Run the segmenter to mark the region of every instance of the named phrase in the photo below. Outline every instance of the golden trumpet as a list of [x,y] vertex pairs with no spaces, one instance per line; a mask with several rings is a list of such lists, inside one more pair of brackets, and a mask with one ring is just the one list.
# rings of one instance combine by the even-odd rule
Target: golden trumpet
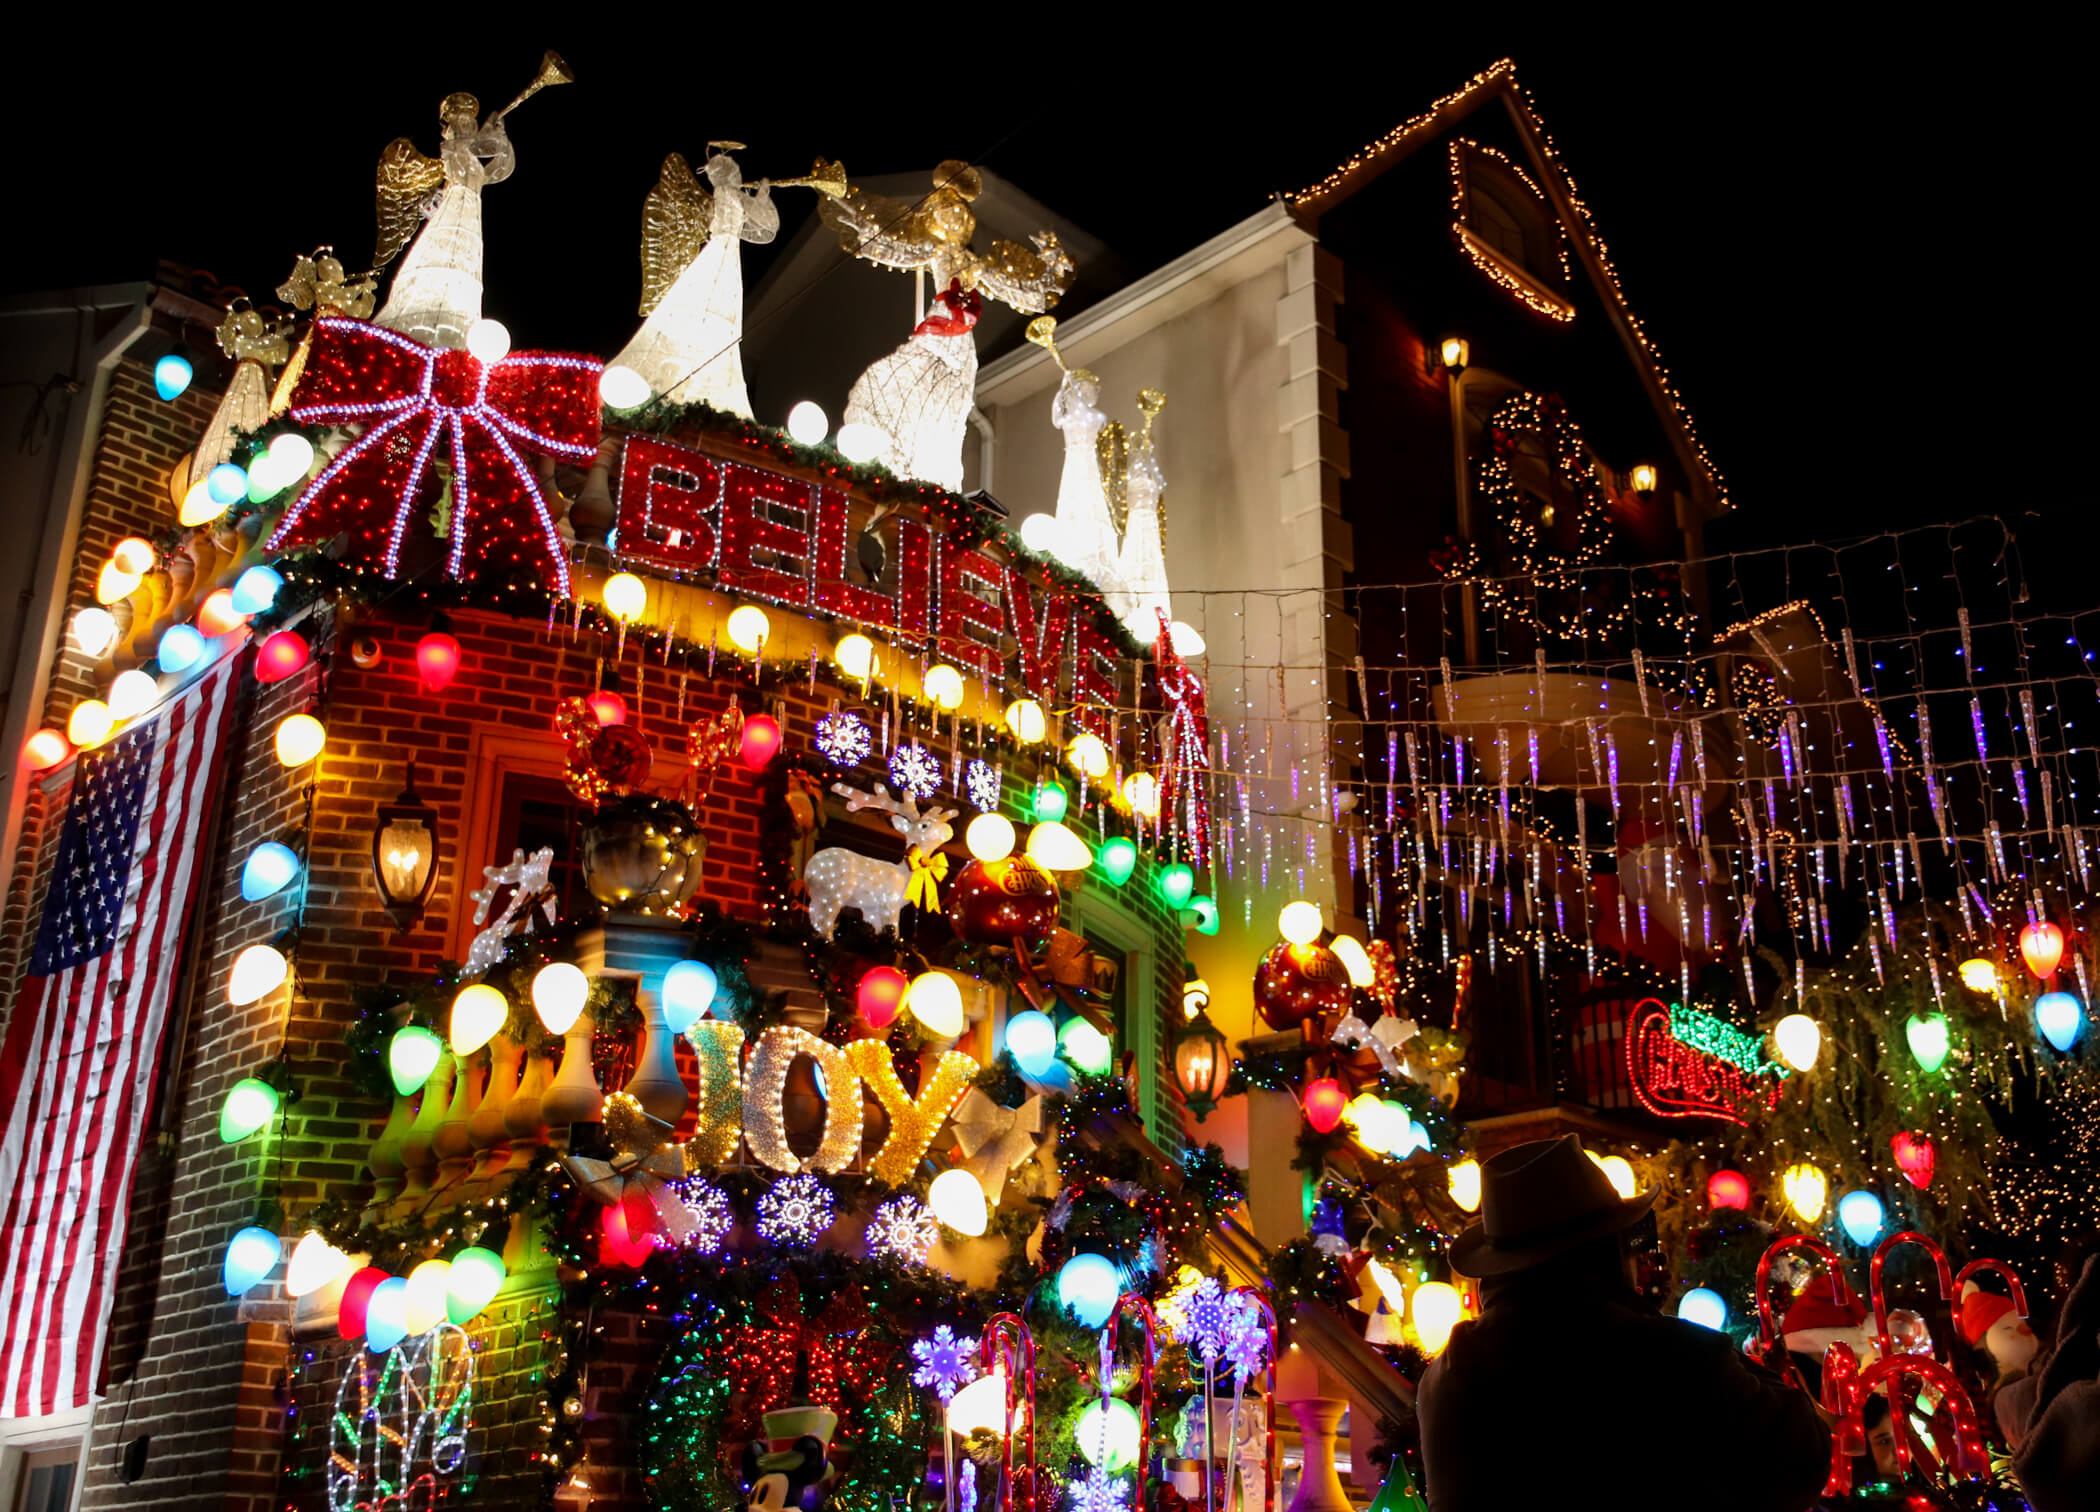
[[1061,370],[1070,371],[1056,345],[1054,333],[1058,322],[1055,316],[1045,314],[1036,317],[1029,321],[1025,329],[1025,336],[1028,341],[1044,348],[1050,354]]
[[550,50],[544,54],[538,73],[532,82],[511,102],[496,113],[492,120],[500,120],[543,88],[553,85],[575,82],[573,71],[557,52]]
[[810,187],[831,198],[842,198],[848,189],[847,175],[841,163],[818,158],[809,176],[771,181],[772,188]]

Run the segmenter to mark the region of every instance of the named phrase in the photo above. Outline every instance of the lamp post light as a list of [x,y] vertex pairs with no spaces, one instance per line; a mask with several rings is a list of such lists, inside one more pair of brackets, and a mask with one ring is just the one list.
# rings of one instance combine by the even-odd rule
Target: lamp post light
[[1172,1055],[1173,1075],[1177,1094],[1199,1124],[1219,1105],[1232,1065],[1225,1036],[1212,1024],[1206,1012],[1210,991],[1201,978],[1191,977],[1184,988],[1184,1021],[1175,1034]]
[[393,917],[398,932],[406,933],[425,910],[436,881],[438,866],[437,813],[415,791],[415,762],[410,762],[407,785],[392,803],[380,807],[374,826],[372,846],[372,869],[387,912]]

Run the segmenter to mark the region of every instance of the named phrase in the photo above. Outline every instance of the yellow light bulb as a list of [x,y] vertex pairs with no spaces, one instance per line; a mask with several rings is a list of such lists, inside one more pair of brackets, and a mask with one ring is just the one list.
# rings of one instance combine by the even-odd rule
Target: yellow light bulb
[[726,634],[732,645],[747,655],[756,655],[770,638],[770,621],[764,610],[752,605],[743,605],[731,612],[725,626]]
[[450,1044],[455,1054],[468,1055],[487,1044],[504,1025],[509,1016],[510,1004],[501,991],[486,984],[474,984],[463,989],[453,1000],[450,1028]]
[[319,720],[303,713],[289,716],[278,724],[275,739],[275,751],[280,764],[288,768],[301,766],[315,759],[325,747],[326,730]]
[[178,521],[183,527],[194,528],[211,522],[226,512],[226,507],[210,497],[207,481],[201,479],[184,492],[178,511]]
[[1286,906],[1279,915],[1278,930],[1283,939],[1294,945],[1310,945],[1318,939],[1324,928],[1322,913],[1317,905],[1305,900],[1299,900]]
[[913,978],[903,1001],[921,1025],[933,1036],[952,1039],[960,1036],[965,1026],[965,1016],[959,988],[953,978],[939,971],[930,971]]
[[1138,772],[1127,778],[1121,789],[1123,798],[1133,813],[1148,821],[1158,819],[1161,809],[1161,793],[1157,779],[1148,773]]
[[1375,967],[1362,942],[1350,935],[1337,935],[1330,943],[1328,948],[1343,964],[1353,985],[1360,989],[1369,990],[1375,983]]
[[1630,1163],[1618,1155],[1599,1155],[1594,1152],[1585,1151],[1593,1163],[1604,1173],[1617,1195],[1623,1199],[1631,1199],[1637,1194],[1637,1180]]
[[107,704],[100,700],[88,699],[75,706],[68,720],[67,735],[73,745],[84,750],[98,746],[108,739],[114,725],[113,716]]
[[951,711],[961,706],[966,693],[966,686],[961,673],[954,666],[942,663],[928,669],[923,680],[923,690],[927,699],[942,710]]
[[995,813],[983,813],[974,818],[966,828],[965,841],[970,852],[978,861],[988,863],[1003,859],[1012,853],[1016,836],[1013,824],[1005,816]]
[[623,626],[639,619],[646,609],[647,589],[642,579],[630,573],[621,572],[613,575],[605,581],[600,590],[601,602],[607,613]]
[[1090,733],[1081,733],[1068,744],[1065,750],[1065,759],[1073,769],[1089,779],[1098,780],[1110,770],[1110,760],[1106,747],[1098,737]]
[[1826,1206],[1828,1194],[1828,1179],[1820,1169],[1810,1162],[1801,1162],[1788,1167],[1782,1175],[1782,1189],[1788,1203],[1805,1223],[1812,1225],[1819,1221]]
[[112,550],[111,562],[121,572],[140,578],[153,568],[157,559],[153,546],[142,538],[134,536],[120,540]]
[[1482,1174],[1478,1160],[1468,1158],[1449,1167],[1447,1177],[1450,1194],[1462,1211],[1469,1213],[1477,1211],[1481,1202]]
[[1040,743],[1047,734],[1047,718],[1040,704],[1031,699],[1020,699],[1009,704],[1004,711],[1004,720],[1007,728],[1018,742],[1028,745]]
[[127,598],[138,588],[141,580],[140,575],[123,571],[115,561],[105,563],[98,576],[96,594],[98,601],[105,605]]
[[1963,961],[1958,968],[1961,982],[1972,991],[1988,994],[1995,994],[2000,983],[1996,964],[1987,958],[1978,957]]
[[1030,830],[1026,852],[1028,858],[1047,871],[1062,872],[1081,871],[1093,865],[1093,853],[1083,840],[1067,826],[1058,821],[1045,821],[1035,824]]
[[840,671],[853,680],[864,682],[873,678],[879,670],[879,660],[874,643],[867,636],[857,633],[850,633],[838,641],[833,651],[833,661]]
[[1458,1292],[1446,1283],[1428,1282],[1417,1287],[1411,1300],[1413,1325],[1418,1340],[1425,1354],[1434,1356],[1443,1350],[1463,1313],[1463,1300]]

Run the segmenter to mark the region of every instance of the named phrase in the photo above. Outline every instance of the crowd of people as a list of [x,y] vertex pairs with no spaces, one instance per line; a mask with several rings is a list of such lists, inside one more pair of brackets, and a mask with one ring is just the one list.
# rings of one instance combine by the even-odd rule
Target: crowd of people
[[[1726,1334],[1659,1313],[1636,1289],[1636,1257],[1653,1242],[1653,1191],[1623,1199],[1573,1136],[1518,1145],[1484,1162],[1480,1216],[1453,1244],[1452,1267],[1480,1281],[1481,1316],[1459,1327],[1419,1382],[1418,1417],[1430,1512],[1560,1506],[1576,1488],[1617,1505],[1696,1506],[1721,1512],[1792,1512],[1851,1505],[1957,1506],[1946,1444],[1953,1422],[1950,1406],[1895,1380],[1857,1404],[1864,1448],[1851,1458],[1850,1491],[1826,1496],[1850,1426],[1823,1403],[1826,1351],[1843,1343],[1864,1363],[1876,1348],[1864,1307],[1838,1287],[1805,1286],[1784,1315],[1784,1353],[1764,1362],[1735,1347]],[[2008,1298],[1967,1283],[1955,1319],[1985,1387],[1976,1403],[2000,1490],[2043,1512],[2100,1510],[2100,1252],[2087,1250],[2063,1265],[2053,1295],[2063,1298],[2054,1327],[2038,1334]]]

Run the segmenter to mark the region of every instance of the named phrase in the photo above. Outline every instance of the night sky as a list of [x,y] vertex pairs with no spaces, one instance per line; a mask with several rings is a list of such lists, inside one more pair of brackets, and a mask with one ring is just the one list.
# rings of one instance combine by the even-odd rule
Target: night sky
[[[370,257],[373,167],[383,144],[402,133],[434,152],[439,99],[466,88],[491,109],[521,88],[549,44],[570,60],[579,82],[541,94],[510,118],[519,172],[486,195],[489,302],[523,344],[614,352],[635,326],[639,207],[668,149],[699,160],[710,137],[741,139],[747,177],[797,175],[821,152],[859,176],[925,169],[948,155],[985,163],[1093,233],[1142,273],[1327,170],[1339,159],[1503,55],[1512,55],[1730,485],[1738,509],[1710,543],[1731,550],[1994,512],[2044,511],[2021,528],[2034,567],[2050,525],[2082,519],[2089,482],[2073,472],[2080,397],[2036,373],[2034,355],[2091,328],[2077,216],[2086,169],[2071,163],[2067,116],[2039,75],[2059,38],[1806,33],[1778,12],[1758,17],[1754,36],[1703,35],[1698,46],[1643,28],[1622,36],[1503,23],[1461,38],[1415,36],[1401,12],[1357,35],[1322,8],[1323,31],[1253,37],[1233,61],[1188,62],[1202,27],[1085,23],[1085,10],[1059,8],[1070,28],[1027,41],[956,16],[922,42],[906,8],[856,28],[810,12],[708,12],[652,32],[645,8],[608,8],[608,25],[505,29],[473,6],[472,40],[426,40],[390,9],[366,29],[282,8],[252,30],[169,12],[72,70],[17,57],[3,111],[17,215],[0,254],[0,291],[144,278],[164,256],[267,298],[298,251],[333,241],[354,268]],[[813,199],[783,195],[784,238]]]

